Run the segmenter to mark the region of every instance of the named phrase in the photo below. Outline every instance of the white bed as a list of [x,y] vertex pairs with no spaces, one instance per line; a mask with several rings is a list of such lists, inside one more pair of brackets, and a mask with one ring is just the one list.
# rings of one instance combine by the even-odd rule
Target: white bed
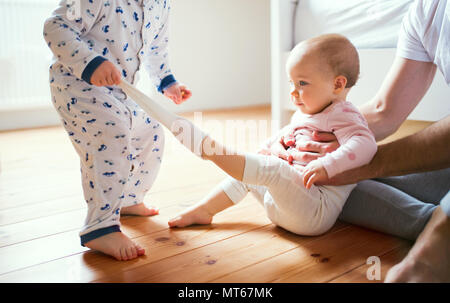
[[[294,106],[290,103],[288,81],[285,69],[285,61],[290,51],[298,42],[311,37],[326,33],[340,33],[348,37],[357,48],[360,56],[361,74],[358,83],[351,91],[348,100],[358,106],[370,100],[376,93],[394,60],[399,29],[403,17],[413,0],[271,0],[271,26],[272,110],[272,119],[277,129],[289,122]],[[444,80],[442,74],[438,71],[432,85],[422,101],[410,115],[407,119],[434,121],[441,119],[450,113],[450,90]]]

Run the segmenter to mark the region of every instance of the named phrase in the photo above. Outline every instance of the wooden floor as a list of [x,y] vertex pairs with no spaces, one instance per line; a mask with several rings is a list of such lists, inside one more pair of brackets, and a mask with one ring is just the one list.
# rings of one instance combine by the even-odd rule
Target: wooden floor
[[[27,130],[0,132],[0,282],[381,282],[368,280],[365,275],[370,266],[366,262],[370,256],[379,256],[381,260],[381,274],[383,279],[388,269],[401,260],[411,246],[407,241],[338,221],[326,235],[318,237],[303,237],[292,234],[271,224],[261,207],[250,194],[242,203],[217,215],[211,225],[190,227],[181,229],[168,229],[167,220],[205,196],[225,175],[211,163],[196,158],[175,142],[172,136],[166,131],[166,150],[159,175],[145,202],[160,208],[160,215],[152,217],[122,217],[122,230],[147,250],[146,256],[127,262],[120,262],[100,253],[90,251],[80,246],[78,233],[83,223],[86,210],[81,187],[78,158],[62,126]],[[270,107],[259,107],[238,110],[202,113],[203,127],[216,137],[221,135],[227,119],[270,120]],[[419,122],[406,122],[396,137],[417,131],[427,124]],[[254,151],[256,147],[254,143],[239,147],[240,150]],[[187,118],[194,119],[194,114],[186,114]],[[255,140],[261,142],[263,135]],[[222,121],[214,124],[211,120]]]

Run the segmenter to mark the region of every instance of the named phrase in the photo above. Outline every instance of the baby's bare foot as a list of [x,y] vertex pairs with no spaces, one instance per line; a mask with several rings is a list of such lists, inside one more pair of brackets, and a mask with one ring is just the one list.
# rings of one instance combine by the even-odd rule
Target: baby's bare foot
[[96,250],[111,256],[115,258],[120,261],[132,260],[140,256],[145,255],[145,249],[144,249],[135,243],[129,238],[121,232],[113,232],[85,243],[85,246],[94,250]]
[[212,222],[213,215],[212,215],[205,209],[201,206],[195,206],[194,208],[190,208],[180,214],[176,217],[172,219],[168,222],[169,227],[183,227],[188,226],[194,224],[200,224],[204,225],[209,224]]
[[126,207],[122,207],[120,213],[122,215],[127,215],[146,216],[151,216],[159,214],[159,210],[157,208],[151,207],[147,207],[144,203],[140,203],[138,204]]

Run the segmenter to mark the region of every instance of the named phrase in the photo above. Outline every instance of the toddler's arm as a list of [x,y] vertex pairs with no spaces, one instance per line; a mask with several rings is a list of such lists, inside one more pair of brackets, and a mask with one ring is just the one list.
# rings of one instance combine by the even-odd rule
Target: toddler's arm
[[63,65],[67,67],[77,78],[83,79],[89,83],[92,75],[98,66],[107,60],[95,52],[89,44],[79,39],[84,35],[91,30],[94,25],[101,14],[103,3],[102,1],[79,1],[81,15],[76,20],[69,20],[68,15],[67,0],[61,0],[57,9],[53,12],[52,16],[45,21],[44,28],[44,38],[53,53]]

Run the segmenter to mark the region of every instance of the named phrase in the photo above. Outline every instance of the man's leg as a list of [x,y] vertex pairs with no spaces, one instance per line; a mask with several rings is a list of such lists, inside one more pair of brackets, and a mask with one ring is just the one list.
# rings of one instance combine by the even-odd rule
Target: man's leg
[[418,174],[372,180],[367,180],[360,182],[350,195],[346,203],[340,216],[341,220],[411,240],[415,240],[422,231],[432,214],[436,206],[449,189],[450,169],[446,169],[436,171]]
[[400,176],[373,179],[396,188],[421,201],[427,203],[431,203],[437,205],[447,193],[450,189],[450,168],[427,172],[411,174]]
[[450,190],[435,210],[431,218],[404,260],[390,269],[386,277],[385,282],[450,282],[450,210]]
[[410,240],[415,240],[423,229],[436,206],[429,203],[424,203],[405,193],[395,188],[383,183],[372,180],[366,180],[359,183],[350,195],[339,217],[340,220]]

